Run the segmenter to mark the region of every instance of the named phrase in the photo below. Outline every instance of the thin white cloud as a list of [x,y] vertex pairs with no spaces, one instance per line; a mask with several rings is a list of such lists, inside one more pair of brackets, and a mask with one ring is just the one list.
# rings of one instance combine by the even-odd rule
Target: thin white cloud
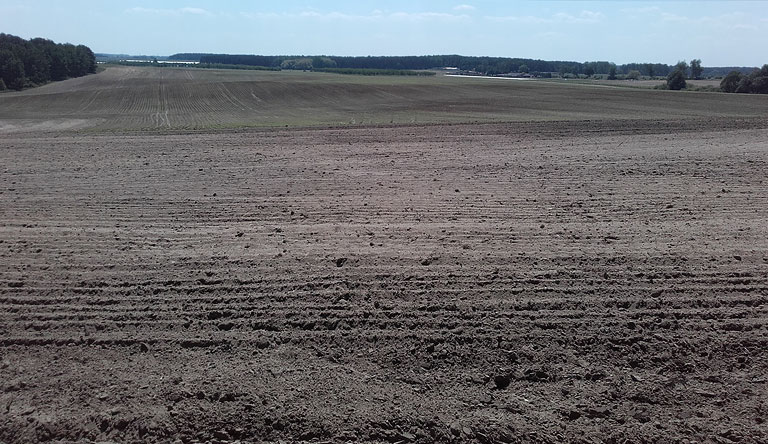
[[514,22],[532,24],[549,24],[560,23],[587,24],[596,23],[602,21],[604,17],[603,13],[584,10],[577,15],[561,12],[548,17],[530,16],[487,16],[486,19],[501,22]]
[[571,14],[565,13],[559,13],[554,16],[556,22],[573,23],[596,23],[601,21],[603,17],[603,14],[599,12],[586,11],[582,11],[580,14],[575,16]]
[[485,19],[498,22],[512,22],[533,24],[544,23],[548,23],[553,21],[549,18],[539,17],[530,15],[528,16],[486,16]]
[[160,15],[166,14],[171,10],[166,10],[154,9],[139,7],[135,7],[133,8],[127,9],[126,12],[131,13],[143,14]]
[[210,12],[204,9],[200,8],[189,7],[185,7],[178,10],[183,13],[185,13],[199,15],[210,15]]
[[[369,18],[373,16],[358,15],[354,15],[337,12],[333,12],[325,13],[314,11],[305,11],[297,15],[300,17],[307,18],[313,18],[327,20],[359,20]],[[292,17],[293,15],[287,13],[286,17]]]
[[627,8],[621,9],[621,13],[636,14],[644,14],[657,13],[662,10],[657,6],[651,6],[649,7]]
[[306,10],[299,13],[284,13],[280,14],[272,13],[246,12],[240,13],[241,17],[249,19],[275,19],[279,18],[290,19],[311,19],[329,21],[354,21],[358,22],[363,21],[455,21],[469,19],[469,16],[462,14],[455,14],[436,12],[418,12],[414,13],[402,12],[398,12],[386,13],[380,10],[375,10],[368,14],[349,14],[335,11],[331,12],[322,12],[315,10]]
[[286,16],[284,14],[272,13],[250,12],[240,12],[239,15],[240,17],[251,20],[266,19],[275,19]]
[[474,6],[467,4],[461,4],[456,6],[455,7],[454,5],[453,10],[458,11],[472,11],[476,9]]
[[661,13],[661,17],[662,21],[669,22],[689,22],[694,20],[690,18],[690,17],[678,15],[676,14],[664,12],[665,13]]
[[177,16],[190,14],[193,15],[213,15],[212,13],[202,8],[186,7],[175,9],[161,9],[151,8],[136,7],[125,10],[129,13],[146,15],[167,16]]
[[693,17],[680,15],[669,13],[661,13],[659,18],[662,22],[676,24],[683,24],[693,26],[704,26],[711,28],[730,30],[758,30],[763,27],[762,23],[766,23],[768,20],[764,19],[758,20],[739,12],[732,12],[734,13],[723,14],[716,16],[707,16]]
[[400,12],[389,14],[389,18],[412,21],[425,21],[429,20],[436,21],[451,21],[464,20],[469,18],[469,16],[462,14],[461,15],[445,13],[433,12],[407,13]]

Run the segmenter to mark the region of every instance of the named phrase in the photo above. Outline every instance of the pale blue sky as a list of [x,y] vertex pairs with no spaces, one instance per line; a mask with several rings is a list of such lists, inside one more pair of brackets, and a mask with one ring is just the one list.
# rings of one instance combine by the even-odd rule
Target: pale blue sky
[[313,1],[225,1],[173,0],[169,1],[119,0],[103,1],[3,0],[0,4],[0,31],[28,38],[42,36],[60,42],[84,43],[97,52],[155,55],[168,55],[179,52],[201,52],[259,54],[398,55],[446,54],[507,56],[553,60],[675,63],[683,59],[701,58],[705,66],[757,66],[768,62],[768,1],[672,1],[650,2],[611,1],[510,1],[493,0],[423,1]]

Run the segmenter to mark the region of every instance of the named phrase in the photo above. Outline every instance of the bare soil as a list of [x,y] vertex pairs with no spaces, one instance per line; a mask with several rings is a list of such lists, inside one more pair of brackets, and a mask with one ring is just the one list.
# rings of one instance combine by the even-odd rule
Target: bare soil
[[102,73],[54,83],[20,92],[0,93],[0,133],[29,133],[71,130],[97,133],[107,131],[165,131],[238,129],[254,127],[296,127],[319,126],[352,127],[399,124],[537,121],[629,120],[763,118],[768,115],[768,97],[763,95],[662,91],[645,88],[620,88],[604,82],[566,81],[517,81],[446,77],[415,78],[408,76],[355,76],[321,73],[134,67],[111,67]]
[[211,442],[312,441],[316,442],[761,443],[768,441],[768,181],[768,123],[764,119],[564,122],[149,134],[5,134],[0,148],[0,442]]

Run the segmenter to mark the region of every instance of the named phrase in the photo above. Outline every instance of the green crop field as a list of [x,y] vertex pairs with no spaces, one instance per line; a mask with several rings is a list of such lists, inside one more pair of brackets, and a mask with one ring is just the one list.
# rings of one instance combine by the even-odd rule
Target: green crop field
[[129,130],[163,129],[186,130],[247,127],[304,126],[343,126],[431,123],[627,119],[706,119],[730,117],[748,118],[768,115],[768,98],[760,96],[662,91],[525,80],[445,77],[411,77],[357,76],[307,72],[275,72],[138,67],[109,67],[99,74],[55,83],[25,91],[0,94],[0,131],[33,131],[54,129]]

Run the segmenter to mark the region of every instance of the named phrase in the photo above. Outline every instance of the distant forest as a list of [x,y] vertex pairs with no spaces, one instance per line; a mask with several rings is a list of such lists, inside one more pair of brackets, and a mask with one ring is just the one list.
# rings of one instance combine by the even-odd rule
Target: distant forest
[[96,62],[94,54],[91,49],[84,45],[58,44],[50,40],[39,38],[28,40],[11,35],[0,33],[0,90],[9,89],[21,90],[26,87],[38,86],[47,82],[82,76],[96,72]]
[[[559,61],[548,61],[535,59],[449,55],[415,56],[369,56],[351,57],[329,56],[269,56],[191,53],[181,53],[170,56],[170,60],[198,61],[202,63],[258,66],[289,69],[306,69],[329,68],[391,70],[421,70],[439,67],[455,67],[463,71],[472,71],[488,75],[495,75],[516,72],[526,72],[534,75],[548,73],[582,75],[611,74],[612,70],[617,74],[629,74],[632,70],[648,76],[666,76],[673,72],[676,66],[657,63],[632,63],[620,65],[605,61],[587,62]],[[703,67],[701,77],[722,77],[733,71],[748,73],[755,69],[754,67]]]

